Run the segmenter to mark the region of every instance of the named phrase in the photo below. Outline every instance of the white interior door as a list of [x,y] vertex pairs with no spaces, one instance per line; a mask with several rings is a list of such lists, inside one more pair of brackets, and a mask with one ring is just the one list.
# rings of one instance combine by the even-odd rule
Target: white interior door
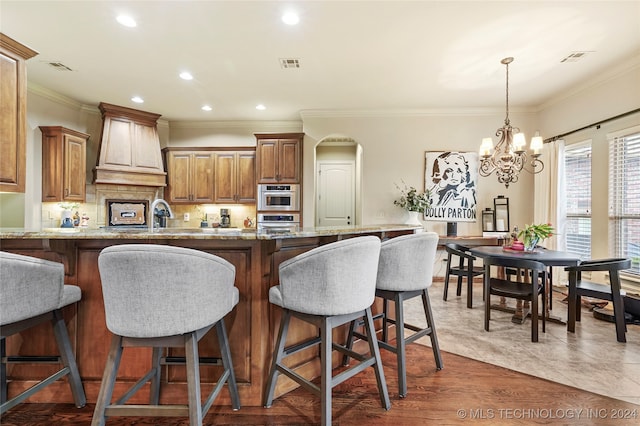
[[327,161],[318,163],[318,189],[316,193],[318,194],[317,207],[317,226],[332,226],[355,225],[355,161]]

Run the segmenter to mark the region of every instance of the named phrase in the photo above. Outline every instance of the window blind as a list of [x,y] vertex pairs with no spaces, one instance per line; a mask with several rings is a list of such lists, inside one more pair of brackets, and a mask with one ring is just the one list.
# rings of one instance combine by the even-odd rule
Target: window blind
[[591,153],[591,140],[579,143],[568,145],[565,149],[565,178],[566,186],[565,190],[566,216],[565,232],[566,250],[580,255],[583,260],[591,257]]
[[640,127],[634,127],[609,136],[609,232],[611,255],[615,257],[624,257],[632,259],[632,269],[625,272],[640,275]]

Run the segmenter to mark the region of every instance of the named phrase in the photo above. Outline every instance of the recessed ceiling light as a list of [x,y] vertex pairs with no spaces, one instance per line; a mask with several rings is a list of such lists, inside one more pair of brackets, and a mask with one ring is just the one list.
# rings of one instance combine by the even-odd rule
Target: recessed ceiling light
[[137,96],[135,96],[131,98],[131,102],[132,101],[136,103],[144,103],[144,101],[141,97]]
[[184,80],[192,80],[193,78],[192,74],[189,74],[191,73],[184,71],[186,72],[182,72],[178,75]]
[[211,111],[212,109],[212,107],[208,105],[203,105],[201,109],[204,111]]
[[124,15],[119,15],[116,19],[121,25],[132,28],[137,26],[137,24],[135,20],[130,16]]
[[282,16],[282,20],[285,24],[290,25],[295,25],[299,23],[299,17],[295,12],[290,11],[286,13]]
[[262,104],[258,104],[256,107],[257,110],[265,110],[266,108],[266,106]]

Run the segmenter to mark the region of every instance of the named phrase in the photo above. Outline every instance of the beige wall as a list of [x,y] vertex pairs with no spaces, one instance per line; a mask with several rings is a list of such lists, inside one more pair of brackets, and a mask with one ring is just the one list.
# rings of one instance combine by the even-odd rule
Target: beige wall
[[[382,115],[338,116],[331,117],[308,114],[303,115],[305,137],[304,156],[304,208],[305,220],[310,219],[315,211],[313,194],[314,148],[321,139],[332,134],[339,134],[354,139],[363,149],[362,224],[387,223],[402,223],[406,219],[404,210],[392,204],[399,195],[394,183],[401,184],[402,179],[409,185],[424,190],[425,152],[454,150],[474,152],[478,150],[482,137],[494,135],[497,128],[503,126],[504,112],[496,111],[492,113],[460,114],[438,112],[415,115],[402,115],[396,114]],[[533,181],[532,176],[524,173],[518,183],[508,189],[498,183],[494,176],[478,179],[478,213],[485,207],[493,206],[493,198],[500,194],[510,198],[512,224],[524,223],[534,217],[531,209]],[[511,121],[529,136],[535,132],[535,115],[528,113],[511,113]],[[479,220],[475,223],[458,223],[458,235],[478,235],[483,231]],[[446,222],[425,222],[427,229],[446,234]]]
[[[539,113],[539,121],[546,132],[545,136],[549,137],[566,133],[633,110],[640,108],[640,63],[622,72],[613,69],[612,75],[604,75],[600,80],[582,88],[580,92],[557,100]],[[564,137],[566,145],[591,140],[592,148],[592,258],[609,257],[608,236],[608,148],[607,133],[640,125],[640,112],[631,115],[588,128]]]
[[[315,209],[313,196],[314,150],[316,144],[324,137],[337,134],[354,139],[362,148],[362,197],[360,207],[363,224],[404,222],[406,213],[392,204],[398,194],[394,184],[402,180],[418,188],[424,188],[424,152],[446,150],[477,151],[482,137],[493,136],[504,120],[504,111],[498,109],[491,111],[426,111],[421,113],[383,112],[376,114],[315,114],[304,111],[301,122],[168,123],[160,119],[159,130],[162,146],[255,146],[254,132],[305,132],[304,149],[304,193],[303,208],[306,224],[312,223]],[[25,194],[0,194],[0,226],[24,226],[29,229],[38,229],[41,225],[41,136],[38,125],[60,125],[91,134],[87,151],[87,172],[90,182],[98,153],[101,119],[97,108],[84,106],[31,85],[28,92],[27,189]],[[640,107],[640,68],[631,66],[626,72],[618,71],[590,85],[578,88],[537,111],[511,110],[510,120],[530,137],[537,130],[546,138]],[[493,198],[501,193],[510,198],[512,226],[532,221],[533,177],[524,172],[519,182],[506,189],[495,177],[479,178],[478,195],[478,211],[492,205]],[[594,192],[594,219],[606,227],[606,201],[600,186],[595,186]],[[601,141],[594,145],[594,158],[606,161],[604,135],[611,128],[607,124],[598,131],[592,130],[583,135]],[[460,235],[480,234],[480,220],[476,223],[459,224],[458,231]],[[600,162],[593,167],[597,185],[603,185],[606,180],[605,166]],[[427,229],[445,233],[445,223],[427,221]],[[606,231],[598,225],[594,231],[600,238]],[[629,125],[640,124],[640,118],[628,118]],[[577,135],[566,139],[569,143],[584,136]]]

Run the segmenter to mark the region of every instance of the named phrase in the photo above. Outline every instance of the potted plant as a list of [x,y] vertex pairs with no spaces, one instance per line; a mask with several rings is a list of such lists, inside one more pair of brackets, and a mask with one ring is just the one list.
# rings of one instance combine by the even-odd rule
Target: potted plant
[[424,213],[426,209],[430,207],[430,193],[428,190],[424,192],[419,192],[415,187],[409,186],[403,181],[404,188],[400,188],[396,183],[396,188],[400,189],[400,198],[395,200],[394,201],[394,205],[398,206],[408,211],[410,216],[406,224],[422,225],[417,216],[421,213]]
[[527,225],[519,232],[517,236],[522,239],[525,251],[533,251],[538,243],[549,237],[553,236],[553,226],[549,223],[544,224],[537,224]]

